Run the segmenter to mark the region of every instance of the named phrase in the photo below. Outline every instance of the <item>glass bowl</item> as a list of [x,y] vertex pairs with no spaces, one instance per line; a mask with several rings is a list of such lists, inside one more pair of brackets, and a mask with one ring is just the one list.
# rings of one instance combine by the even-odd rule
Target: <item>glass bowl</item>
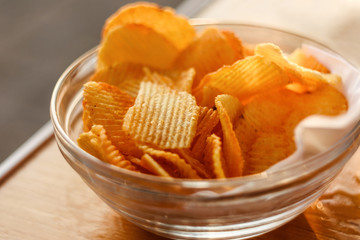
[[[167,179],[128,171],[105,163],[87,153],[78,147],[76,140],[82,130],[82,86],[87,81],[94,71],[97,58],[97,48],[87,52],[68,67],[56,84],[51,101],[51,116],[57,143],[65,159],[87,184],[102,200],[128,220],[147,230],[166,237],[178,239],[219,239],[248,238],[265,233],[282,225],[299,215],[313,202],[319,197],[345,164],[357,148],[359,144],[359,122],[343,137],[327,150],[296,165],[275,171],[270,174],[259,174],[238,178],[219,180],[195,180]],[[301,36],[280,30],[266,27],[242,24],[207,23],[194,25],[198,30],[210,26],[215,26],[221,29],[231,30],[245,42],[249,43],[272,42],[280,46],[284,52],[290,52],[304,44],[309,44],[325,51],[338,55],[326,47],[314,41]]]

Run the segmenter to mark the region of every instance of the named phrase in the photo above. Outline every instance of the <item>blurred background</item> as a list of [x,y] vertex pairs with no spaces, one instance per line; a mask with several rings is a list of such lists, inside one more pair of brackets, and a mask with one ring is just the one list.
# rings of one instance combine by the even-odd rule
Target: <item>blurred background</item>
[[[53,87],[61,74],[76,58],[99,43],[102,26],[106,18],[114,12],[121,6],[132,1],[108,0],[104,1],[96,0],[64,0],[60,1],[50,0],[0,0],[0,107],[0,163],[13,152],[35,132],[49,120],[49,105]],[[183,1],[179,0],[168,1],[164,0],[151,1],[163,6],[170,6],[175,8]]]

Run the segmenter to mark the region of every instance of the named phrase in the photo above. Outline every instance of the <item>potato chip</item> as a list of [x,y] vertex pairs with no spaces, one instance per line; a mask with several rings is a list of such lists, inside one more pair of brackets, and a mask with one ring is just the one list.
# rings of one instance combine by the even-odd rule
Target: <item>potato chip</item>
[[176,61],[175,65],[180,68],[187,69],[194,66],[196,72],[193,87],[197,86],[202,78],[208,73],[215,71],[224,65],[229,65],[233,63],[237,60],[243,58],[241,41],[232,33],[227,31],[221,31],[215,28],[207,28],[202,33],[193,43],[181,53]]
[[144,152],[152,157],[166,170],[168,174],[172,176],[172,177],[181,178],[200,179],[200,178],[196,172],[192,167],[191,165],[187,163],[182,159],[175,153],[168,152],[161,150],[154,149],[146,146],[140,146],[140,147]]
[[294,109],[297,109],[302,98],[300,94],[291,91],[283,88],[266,92],[251,99],[244,107],[240,117],[234,122],[234,130],[242,150],[246,158],[249,151],[258,134],[260,134],[265,131],[275,131],[282,128],[287,118]]
[[137,156],[141,153],[135,145],[135,144],[122,129],[123,119],[127,111],[134,103],[134,98],[121,91],[117,87],[101,82],[89,82],[84,85],[84,96],[83,105],[84,111],[88,116],[93,124],[99,125],[103,125],[110,140],[123,154]]
[[219,118],[216,110],[209,108],[205,107],[201,107],[200,109],[200,113],[198,121],[197,126],[196,134],[191,147],[191,151],[193,155],[196,159],[202,159],[207,137],[211,135],[211,133],[214,128],[219,122]]
[[90,131],[85,133],[82,133],[77,140],[80,147],[87,152],[103,161],[114,165],[123,168],[130,170],[136,170],[136,167],[127,160],[125,158],[111,142],[108,138],[105,130],[103,126],[99,125],[93,125]]
[[106,67],[96,71],[92,77],[91,77],[90,81],[101,82],[105,82],[111,85],[117,86],[117,87],[131,96],[136,97],[139,87],[140,83],[145,76],[145,74],[143,70],[143,66],[139,64],[127,63],[120,63],[112,66]]
[[141,4],[138,3],[125,5],[107,19],[103,31],[103,38],[114,28],[121,25],[132,24],[140,24],[152,29],[164,36],[179,50],[184,49],[193,39],[196,33],[194,28],[186,18],[176,15],[173,9],[169,8],[161,8],[157,5],[152,3],[146,3],[142,2]]
[[264,171],[281,160],[284,159],[290,155],[296,150],[294,141],[284,132],[280,131],[280,132],[271,131],[269,132],[263,132],[258,136],[256,140],[252,146],[252,149],[246,162],[246,166],[244,172],[245,175],[253,174],[258,173]]
[[158,84],[167,86],[172,89],[175,89],[175,85],[174,80],[170,78],[155,71],[151,71],[149,68],[145,67],[144,67],[143,71],[145,72],[145,78],[142,80]]
[[190,69],[182,70],[177,70],[165,71],[164,74],[174,80],[175,88],[176,89],[180,91],[185,91],[191,93],[193,84],[193,82],[195,75],[196,72],[194,68],[188,68]]
[[198,100],[198,95],[203,96],[202,90],[206,86],[216,89],[223,93],[235,96],[240,100],[245,100],[259,93],[272,89],[279,88],[289,83],[289,79],[282,69],[275,64],[267,61],[262,56],[253,56],[236,62],[230,66],[224,66],[217,71],[209,74],[204,77],[198,87],[193,91]]
[[226,177],[235,177],[242,176],[244,163],[244,159],[242,155],[242,151],[233,129],[233,124],[234,120],[238,118],[241,113],[243,106],[239,100],[233,96],[227,95],[220,95],[215,98],[215,103],[219,116],[222,128],[223,134],[223,148],[225,163],[225,169],[227,170]]
[[208,172],[211,172],[213,178],[225,178],[225,171],[223,168],[224,162],[221,144],[221,140],[217,135],[213,134],[207,138],[206,143],[205,151],[204,162],[206,168],[209,169]]
[[104,37],[100,45],[98,56],[98,70],[104,67],[127,62],[146,65],[152,67],[162,69],[169,68],[173,63],[179,52],[175,45],[164,35],[155,31],[155,30],[146,26],[138,24],[129,24],[125,25],[114,26]]
[[188,149],[174,149],[176,150],[172,150],[176,153],[190,165],[192,166],[192,167],[197,173],[201,178],[207,178],[205,179],[212,178],[206,170],[204,164],[193,156],[192,152]]
[[170,149],[179,148],[189,148],[196,131],[196,126],[199,113],[199,108],[196,104],[194,97],[190,94],[186,92],[181,92],[173,90],[165,86],[147,82],[141,82],[140,89],[134,105],[127,112],[124,119],[123,129],[134,139],[141,142],[157,145],[158,147]]
[[337,75],[321,73],[301,66],[288,60],[282,52],[280,48],[276,45],[269,43],[256,45],[255,53],[262,56],[273,62],[279,66],[290,75],[292,81],[307,86],[308,90],[312,91],[323,85],[329,84],[340,90],[342,89],[341,78]]
[[348,104],[346,99],[343,94],[338,91],[334,88],[328,85],[326,85],[314,91],[306,94],[302,94],[299,98],[300,99],[297,106],[295,110],[289,114],[284,125],[286,129],[293,130],[300,121],[306,117],[312,115],[317,114],[331,116],[335,116],[346,112],[348,108]]
[[290,54],[289,59],[291,61],[303,67],[318,71],[324,73],[330,73],[330,70],[327,68],[314,57],[310,55],[307,55],[303,50],[298,48]]
[[155,175],[163,177],[172,178],[168,172],[157,162],[149,155],[148,154],[144,154],[141,158],[140,166],[144,168]]

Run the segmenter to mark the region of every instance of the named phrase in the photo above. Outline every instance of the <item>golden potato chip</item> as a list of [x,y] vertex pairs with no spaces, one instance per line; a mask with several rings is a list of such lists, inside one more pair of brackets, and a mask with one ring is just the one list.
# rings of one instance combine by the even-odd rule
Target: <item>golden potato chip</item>
[[196,172],[192,167],[191,165],[186,162],[175,153],[173,153],[161,150],[154,149],[146,146],[140,146],[140,147],[144,152],[152,157],[166,170],[168,174],[172,176],[172,177],[181,178],[200,179],[200,178]]
[[174,149],[176,150],[172,150],[176,153],[190,165],[192,166],[192,167],[197,173],[201,178],[207,178],[205,179],[211,178],[209,174],[206,170],[204,164],[193,156],[192,152],[188,149]]
[[141,158],[140,166],[144,168],[155,175],[170,178],[172,178],[168,172],[156,161],[149,155],[148,154],[144,154]]
[[161,148],[173,149],[176,148],[189,148],[196,131],[196,126],[199,113],[199,108],[196,104],[194,97],[190,94],[186,92],[179,92],[162,85],[158,85],[150,82],[141,82],[140,89],[134,105],[127,112],[124,119],[123,129],[135,140],[145,143],[153,144]]
[[191,67],[195,68],[196,73],[193,84],[193,88],[197,86],[202,78],[208,73],[215,71],[224,65],[229,65],[233,63],[237,60],[243,58],[241,41],[232,33],[227,31],[221,31],[215,28],[207,28],[202,32],[200,36],[196,39],[181,53],[176,61],[175,65],[180,68],[187,69]]
[[143,66],[139,64],[127,63],[120,63],[112,66],[106,67],[96,71],[92,77],[91,77],[90,81],[101,82],[105,82],[111,85],[117,86],[117,87],[131,96],[136,97],[139,87],[140,83],[145,76],[145,74],[143,70]]
[[125,158],[111,142],[108,138],[105,130],[102,125],[93,125],[90,131],[85,133],[82,133],[77,140],[80,147],[87,152],[103,161],[114,165],[123,168],[130,170],[136,170],[136,167],[127,160]]
[[127,62],[146,65],[152,67],[162,69],[169,68],[173,63],[179,52],[179,51],[171,41],[164,35],[155,31],[155,30],[146,26],[137,24],[129,24],[125,25],[121,25],[111,28],[102,40],[99,50],[98,57],[98,70],[104,67]]
[[206,85],[201,89],[199,89],[199,91],[194,92],[193,96],[194,95],[196,99],[198,104],[201,106],[207,107],[211,108],[215,106],[215,102],[214,101],[216,96],[219,95],[223,94],[221,91],[208,85]]
[[211,133],[214,128],[219,122],[219,118],[216,110],[209,108],[205,107],[201,107],[200,109],[200,113],[197,125],[197,128],[195,136],[193,142],[192,141],[191,151],[193,155],[196,159],[202,159],[206,143],[207,138]]
[[293,153],[296,149],[293,139],[288,136],[285,132],[280,131],[280,132],[271,131],[269,132],[262,132],[257,138],[252,146],[251,153],[250,151],[249,157],[246,162],[246,166],[244,172],[245,175],[253,174],[258,173],[264,171],[281,160],[284,159]]
[[190,68],[186,70],[173,70],[164,72],[164,74],[174,80],[175,88],[176,89],[180,91],[185,91],[191,93],[193,84],[193,81],[196,73],[194,68]]
[[176,15],[173,9],[169,8],[160,8],[157,4],[141,2],[140,4],[138,3],[125,5],[107,19],[103,31],[103,38],[114,28],[121,25],[132,24],[140,24],[150,28],[164,36],[179,50],[184,49],[193,39],[196,33],[194,28],[186,18]]
[[203,95],[202,91],[205,86],[210,86],[210,87],[218,90],[223,93],[235,96],[240,100],[244,100],[257,94],[272,89],[281,87],[289,83],[289,79],[282,69],[275,64],[266,60],[260,56],[253,56],[236,62],[230,66],[224,66],[217,71],[209,74],[204,77],[198,87],[194,91],[194,95],[197,97]]
[[329,84],[333,86],[338,89],[342,89],[341,79],[338,75],[320,73],[320,72],[303,67],[299,65],[288,60],[282,52],[280,48],[276,45],[269,43],[264,44],[260,44],[256,46],[255,53],[262,56],[278,65],[279,66],[290,75],[292,81],[307,86],[309,91],[312,91],[321,86],[325,84]]
[[305,53],[303,50],[298,48],[291,53],[289,57],[289,60],[303,67],[318,71],[324,73],[330,73],[330,70],[327,68],[314,57]]
[[145,72],[145,78],[142,80],[158,84],[159,85],[163,85],[167,86],[172,89],[175,89],[175,85],[174,80],[164,75],[157,73],[159,72],[151,71],[149,68],[145,67],[144,67],[143,71]]
[[123,119],[127,111],[134,103],[134,98],[121,91],[117,87],[101,82],[89,82],[84,85],[84,97],[83,104],[84,112],[94,125],[103,125],[110,140],[119,150],[122,154],[137,156],[141,153],[135,145],[135,144],[122,129]]
[[292,131],[300,121],[308,116],[312,115],[317,114],[321,115],[334,116],[345,113],[348,108],[348,104],[346,99],[343,94],[334,88],[328,85],[326,85],[310,93],[303,94],[298,98],[300,99],[297,106],[295,110],[291,112],[286,119],[285,128]]
[[215,98],[215,103],[219,116],[222,128],[223,134],[223,150],[225,162],[225,169],[227,170],[226,177],[235,177],[242,176],[244,163],[244,160],[241,149],[233,128],[233,124],[234,120],[240,116],[243,106],[239,100],[233,96],[227,95],[220,95]]
[[205,167],[212,173],[212,177],[215,178],[225,178],[225,172],[223,168],[224,162],[221,144],[221,140],[217,135],[213,134],[207,138],[206,142],[204,161]]

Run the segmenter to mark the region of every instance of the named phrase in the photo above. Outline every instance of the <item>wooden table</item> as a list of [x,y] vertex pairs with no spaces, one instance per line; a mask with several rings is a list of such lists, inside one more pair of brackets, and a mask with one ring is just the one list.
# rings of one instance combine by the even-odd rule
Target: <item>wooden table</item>
[[[0,184],[0,239],[12,240],[25,239],[55,239],[78,239],[111,240],[125,239],[129,240],[142,239],[164,239],[140,229],[117,214],[106,205],[90,190],[76,173],[70,167],[63,158],[57,148],[54,138],[52,136],[27,158],[26,161],[4,180]],[[249,20],[246,22],[259,23],[289,29],[312,36],[334,47],[358,64],[360,63],[358,38],[360,30],[360,3],[355,1],[312,1],[313,7],[304,8],[310,1],[286,1],[264,0],[255,2],[248,0],[241,1],[228,0],[224,1],[215,1],[204,9],[198,16],[230,20]],[[294,240],[313,239],[360,239],[360,151],[358,150],[346,167],[323,196],[301,215],[291,222],[272,232],[253,239],[290,239]],[[326,10],[319,9],[320,4],[326,4]],[[339,3],[344,12],[335,8]],[[293,19],[300,16],[304,17],[296,21]],[[353,24],[345,24],[351,20]],[[302,3],[303,8],[299,7]]]

